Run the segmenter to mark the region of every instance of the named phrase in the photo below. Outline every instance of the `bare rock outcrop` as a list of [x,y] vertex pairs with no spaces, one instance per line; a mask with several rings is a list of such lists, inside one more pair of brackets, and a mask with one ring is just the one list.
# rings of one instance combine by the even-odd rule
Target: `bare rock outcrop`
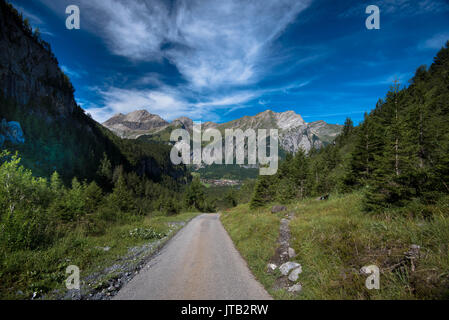
[[8,141],[13,144],[23,144],[25,141],[24,134],[21,127],[20,123],[19,123],[15,121],[8,122],[4,119],[3,118],[0,122],[0,147],[2,147],[4,143]]

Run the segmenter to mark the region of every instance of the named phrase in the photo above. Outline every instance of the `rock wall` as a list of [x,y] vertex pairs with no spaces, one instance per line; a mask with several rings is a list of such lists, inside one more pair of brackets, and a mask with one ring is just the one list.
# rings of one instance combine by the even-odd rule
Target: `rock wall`
[[0,3],[0,92],[7,98],[12,98],[18,103],[24,105],[32,104],[31,109],[37,108],[40,101],[44,98],[51,104],[54,110],[62,116],[67,116],[71,114],[76,106],[73,94],[73,88],[69,80],[60,69],[57,61],[51,52],[50,46],[37,36],[32,34],[30,30],[25,27],[20,19],[14,14],[14,9],[10,9],[6,3],[2,0]]
[[14,121],[8,122],[4,119],[3,118],[0,122],[0,148],[3,146],[4,142],[8,141],[13,144],[23,144],[25,141],[24,134],[20,125],[20,123]]

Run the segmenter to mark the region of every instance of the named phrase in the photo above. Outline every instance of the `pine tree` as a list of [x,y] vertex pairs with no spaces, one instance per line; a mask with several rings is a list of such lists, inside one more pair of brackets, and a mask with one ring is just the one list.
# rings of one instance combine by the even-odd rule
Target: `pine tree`
[[93,181],[88,185],[86,186],[84,192],[85,204],[86,212],[88,213],[92,213],[96,211],[94,210],[97,210],[101,203],[103,199],[103,193],[101,188]]
[[307,186],[307,181],[309,173],[309,166],[308,159],[304,151],[300,148],[293,158],[291,162],[291,178],[296,188],[295,194],[302,200],[308,193]]
[[205,198],[204,187],[201,182],[198,176],[195,176],[192,181],[190,185],[188,187],[184,195],[184,201],[186,205],[186,207],[191,208],[195,208],[200,211],[203,210]]
[[272,200],[270,189],[270,176],[259,176],[258,180],[257,180],[253,196],[250,202],[250,208],[254,209],[263,206]]
[[63,184],[58,173],[58,172],[55,171],[52,175],[50,179],[50,188],[53,193],[54,193],[55,197],[56,197],[60,196],[63,191]]
[[112,193],[110,196],[110,203],[123,213],[134,213],[135,206],[134,203],[134,199],[132,193],[128,188],[126,184],[126,180],[122,172],[118,177],[116,182]]
[[103,157],[101,161],[97,172],[99,176],[103,179],[104,183],[111,183],[112,181],[113,173],[112,169],[112,165],[106,154],[107,153],[103,153]]
[[232,207],[236,207],[238,203],[236,193],[233,188],[231,191],[230,189],[225,197],[225,199],[231,206]]
[[403,180],[404,176],[400,175],[403,164],[402,160],[406,157],[404,153],[404,140],[403,102],[404,92],[399,90],[399,84],[396,80],[387,95],[387,99],[374,114],[373,121],[381,125],[374,129],[374,139],[381,142],[378,152],[374,153],[373,169],[368,179],[368,183],[369,187],[366,193],[365,206],[366,210],[376,210],[382,207],[387,207],[393,205],[399,205],[403,199],[408,197],[410,190]]
[[352,122],[351,118],[347,117],[344,124],[341,136],[345,138],[349,136],[353,131],[354,127],[353,120]]
[[355,146],[350,163],[349,171],[345,178],[345,183],[350,186],[365,185],[371,171],[371,163],[373,160],[373,155],[372,150],[374,141],[373,140],[373,136],[371,120],[365,112],[364,121],[360,125],[357,131]]

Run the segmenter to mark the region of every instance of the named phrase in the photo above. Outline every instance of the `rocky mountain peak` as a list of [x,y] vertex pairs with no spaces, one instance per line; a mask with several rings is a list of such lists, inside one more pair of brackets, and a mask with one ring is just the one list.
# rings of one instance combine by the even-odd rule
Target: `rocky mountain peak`
[[181,126],[181,127],[190,131],[192,130],[193,126],[193,120],[187,117],[181,117],[174,120],[173,120],[171,124],[176,126],[177,125]]
[[293,111],[285,111],[287,112],[278,113],[274,113],[274,115],[276,119],[278,127],[283,130],[288,130],[288,129],[302,126],[306,125],[306,123],[301,116],[301,115],[297,114]]
[[132,122],[144,122],[149,120],[154,116],[145,110],[136,110],[126,115],[124,119],[127,121]]
[[132,112],[125,115],[120,113],[114,116],[105,122],[104,121],[103,125],[119,135],[119,136],[123,136],[126,132],[131,131],[146,131],[158,129],[166,127],[169,123],[163,119],[158,115],[152,114],[145,110],[137,110]]

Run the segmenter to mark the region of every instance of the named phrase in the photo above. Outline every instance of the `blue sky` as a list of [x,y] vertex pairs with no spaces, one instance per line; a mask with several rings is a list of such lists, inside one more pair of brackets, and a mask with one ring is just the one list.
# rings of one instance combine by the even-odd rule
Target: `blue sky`
[[[225,122],[246,115],[254,115],[267,109],[278,112],[293,110],[302,115],[306,122],[321,120],[342,124],[347,116],[357,123],[363,119],[363,113],[372,109],[378,99],[384,97],[395,77],[405,86],[419,65],[431,65],[435,55],[449,37],[449,0],[386,0],[376,1],[314,0],[210,1],[188,0],[14,0],[10,2],[29,19],[33,27],[39,27],[43,38],[50,43],[63,69],[70,77],[76,89],[76,101],[98,121],[102,122],[115,114],[144,109],[170,120],[185,115],[195,120]],[[81,30],[67,30],[65,26],[65,8],[72,4],[78,5],[81,13]],[[377,5],[380,9],[380,30],[367,30],[365,26],[366,15],[365,10],[368,5]]]

